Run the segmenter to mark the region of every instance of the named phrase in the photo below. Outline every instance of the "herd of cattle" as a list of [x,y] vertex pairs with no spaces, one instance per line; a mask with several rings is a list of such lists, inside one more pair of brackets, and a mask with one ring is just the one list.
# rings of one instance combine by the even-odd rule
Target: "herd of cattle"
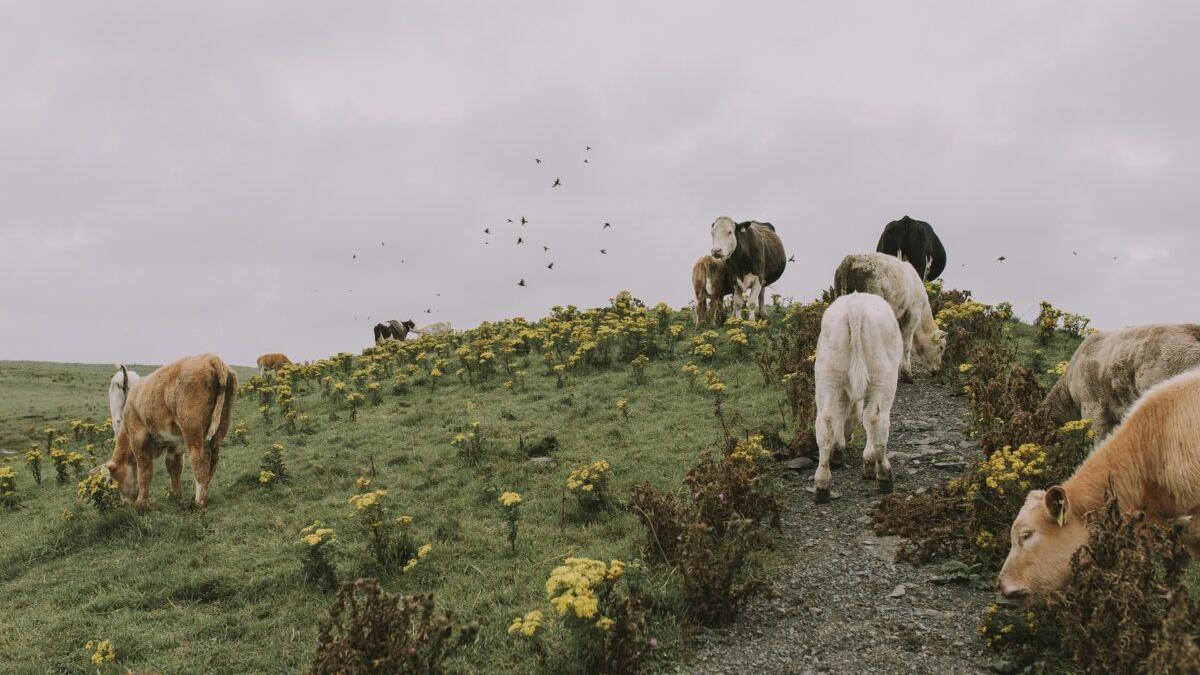
[[[1059,424],[1083,417],[1092,421],[1097,446],[1069,480],[1048,490],[1032,490],[1011,528],[1011,549],[998,580],[998,588],[1009,597],[1059,587],[1070,575],[1072,555],[1087,541],[1084,515],[1102,505],[1110,484],[1123,510],[1144,511],[1151,520],[1185,522],[1187,543],[1200,555],[1200,504],[1200,324],[1159,324],[1091,335],[1081,344],[1043,404]],[[946,337],[934,320],[924,282],[938,278],[946,266],[946,250],[929,224],[906,217],[887,224],[874,253],[847,255],[833,274],[835,297],[822,318],[815,363],[816,434],[820,457],[814,477],[815,500],[821,504],[831,497],[830,455],[845,448],[858,422],[864,426],[863,474],[886,493],[894,489],[887,449],[892,408],[899,380],[912,381],[912,351],[931,373],[940,370]],[[180,359],[142,378],[122,365],[109,382],[109,399],[116,442],[114,454],[102,467],[118,482],[123,497],[141,511],[148,506],[154,460],[164,452],[173,495],[179,495],[182,449],[186,448],[195,479],[195,503],[203,507],[237,392],[237,375],[217,357],[211,354]],[[734,313],[763,314],[765,289],[781,277],[788,261],[781,239],[771,223],[720,218],[711,225],[711,251],[695,263],[692,273],[697,326],[723,323],[725,297]],[[391,321],[375,325],[375,341],[451,332],[448,322],[416,328],[412,321]],[[292,362],[284,354],[265,354],[257,360],[260,371],[275,370]]]

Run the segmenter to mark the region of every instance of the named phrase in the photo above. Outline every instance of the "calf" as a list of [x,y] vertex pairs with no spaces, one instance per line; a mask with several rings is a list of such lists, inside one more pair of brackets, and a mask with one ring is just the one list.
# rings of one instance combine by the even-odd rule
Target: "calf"
[[943,271],[946,263],[946,253],[942,244],[930,225],[926,222],[913,219],[906,215],[902,219],[888,223],[880,237],[876,251],[893,256],[910,263],[923,281],[932,281],[938,278]]
[[268,371],[275,371],[293,363],[287,356],[281,353],[266,353],[257,358],[257,365],[259,368],[260,375]]
[[[1084,515],[1103,506],[1109,484],[1123,512],[1143,511],[1149,520],[1158,522],[1200,515],[1200,370],[1183,373],[1152,388],[1133,406],[1124,422],[1088,456],[1067,481],[1050,489],[1030,491],[1011,528],[1011,547],[996,584],[1005,596],[1058,589],[1070,578],[1072,557],[1089,539]],[[1183,539],[1195,553],[1200,537],[1200,519],[1190,520]]]
[[745,302],[744,296],[748,290],[752,303],[757,296],[757,312],[752,304],[749,317],[753,319],[764,313],[765,288],[780,278],[786,266],[786,253],[773,225],[752,221],[737,223],[727,217],[718,217],[710,228],[712,243],[712,258],[725,261],[728,272],[733,281],[733,310],[739,314]]
[[111,377],[108,389],[108,395],[114,440],[118,434],[123,417],[123,410],[131,387],[140,380],[139,375],[124,365],[117,365],[118,371]]
[[412,332],[417,333],[423,336],[436,335],[443,335],[451,333],[451,323],[443,321],[429,324],[421,327],[420,329],[413,329]]
[[903,338],[904,351],[901,372],[906,383],[913,381],[911,360],[914,345],[919,356],[931,373],[939,372],[945,347],[945,332],[938,328],[933,316],[924,284],[911,266],[892,256],[879,253],[847,255],[835,272],[834,285],[835,295],[840,296],[851,292],[870,293],[882,297],[892,308]]
[[719,326],[724,318],[722,299],[733,291],[733,282],[725,263],[706,254],[696,261],[692,270],[692,282],[696,300],[695,323],[697,327],[704,325]]
[[376,344],[390,338],[402,341],[406,339],[408,333],[414,329],[415,323],[410,320],[399,322],[394,319],[374,325],[374,337]]
[[197,506],[206,506],[208,486],[218,463],[220,445],[228,429],[237,389],[236,374],[218,356],[208,354],[181,359],[160,368],[138,382],[130,389],[124,417],[112,458],[102,466],[118,482],[124,501],[132,501],[139,511],[148,508],[154,460],[166,450],[166,466],[171,478],[171,495],[179,496],[182,464],[181,447],[186,447],[195,481],[195,502]]
[[1155,385],[1180,373],[1200,366],[1200,324],[1156,324],[1090,335],[1075,351],[1064,373],[1047,395],[1043,405],[1058,424],[1083,417],[1090,420],[1099,443],[1121,420],[1130,406],[1145,392]]
[[856,421],[861,420],[865,426],[867,439],[863,455],[863,479],[876,479],[880,492],[891,492],[893,485],[892,471],[887,455],[891,410],[897,387],[897,376],[903,352],[902,337],[891,307],[881,298],[873,294],[853,293],[838,298],[827,308],[823,316],[817,346],[815,366],[815,393],[817,412],[815,430],[819,453],[819,462],[814,478],[816,503],[828,502],[830,495],[831,476],[829,464],[831,451],[844,449],[852,434]]

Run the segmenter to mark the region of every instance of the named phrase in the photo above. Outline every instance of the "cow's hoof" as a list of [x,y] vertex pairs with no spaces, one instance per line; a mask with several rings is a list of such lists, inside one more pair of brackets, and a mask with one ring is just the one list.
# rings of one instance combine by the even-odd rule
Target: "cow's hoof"
[[138,513],[144,513],[149,509],[149,504],[147,500],[138,500],[134,502],[133,507]]
[[892,493],[894,489],[894,483],[891,477],[884,479],[880,479],[877,481],[878,491],[881,493]]
[[872,480],[876,479],[876,474],[875,467],[873,462],[864,462],[863,466],[862,475],[862,480]]
[[915,381],[913,375],[910,373],[902,373],[900,378],[902,382],[911,384]]
[[832,468],[839,468],[845,466],[845,455],[843,450],[839,449],[835,449],[830,456],[829,463]]
[[825,488],[817,487],[814,492],[814,499],[815,503],[820,504],[828,503],[831,498],[830,488],[826,487]]

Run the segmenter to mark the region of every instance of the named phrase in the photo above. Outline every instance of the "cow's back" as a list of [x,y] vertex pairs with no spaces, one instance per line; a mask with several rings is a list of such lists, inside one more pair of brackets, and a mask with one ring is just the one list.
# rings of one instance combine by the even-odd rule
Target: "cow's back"
[[782,275],[786,267],[787,257],[781,240],[771,223],[761,223],[755,222],[752,227],[758,235],[763,252],[764,264],[763,286],[770,285],[777,281]]

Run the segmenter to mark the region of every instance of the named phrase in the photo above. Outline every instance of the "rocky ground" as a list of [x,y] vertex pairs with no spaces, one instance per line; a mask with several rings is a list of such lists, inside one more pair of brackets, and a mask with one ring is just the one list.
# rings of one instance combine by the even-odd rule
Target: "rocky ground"
[[[975,630],[994,594],[959,584],[943,585],[932,582],[938,571],[893,561],[899,538],[875,536],[868,515],[879,499],[874,483],[860,480],[862,432],[858,430],[845,467],[834,470],[833,501],[822,505],[812,503],[812,469],[785,472],[782,494],[785,510],[776,548],[781,564],[763,593],[752,599],[734,626],[704,633],[696,637],[692,659],[679,672],[724,674],[745,673],[980,673],[1005,669],[997,658],[987,653]],[[966,403],[921,375],[915,384],[901,384],[892,414],[891,458],[897,494],[921,492],[944,483],[980,452],[966,437]]]

